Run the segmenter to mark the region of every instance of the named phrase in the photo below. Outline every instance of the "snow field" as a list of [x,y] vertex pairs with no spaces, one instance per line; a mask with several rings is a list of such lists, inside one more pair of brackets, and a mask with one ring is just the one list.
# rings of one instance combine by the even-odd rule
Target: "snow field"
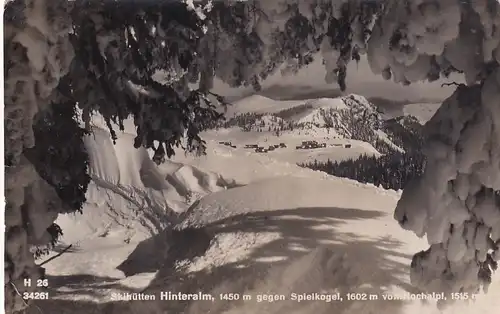
[[[240,149],[256,134],[220,133],[205,133],[209,148],[206,156],[197,158],[179,153],[165,165],[157,166],[151,162],[147,151],[131,150],[131,135],[123,134],[116,145],[112,146],[105,131],[100,130],[86,140],[92,156],[93,187],[89,189],[89,203],[82,216],[60,217],[59,222],[64,230],[71,230],[64,238],[65,243],[77,242],[76,249],[63,255],[47,265],[47,271],[53,283],[53,300],[40,305],[42,309],[66,313],[155,313],[216,314],[278,313],[399,314],[486,314],[499,305],[493,293],[500,290],[500,283],[496,278],[490,287],[490,293],[478,295],[473,306],[464,301],[454,305],[441,312],[436,308],[436,298],[415,300],[421,291],[410,285],[409,267],[413,252],[425,249],[427,242],[402,229],[392,217],[400,193],[298,167],[295,163],[280,159],[278,153],[262,155]],[[215,301],[160,301],[161,293],[192,295],[200,293],[212,295]],[[112,301],[112,295],[132,292],[155,296],[157,301]],[[147,223],[171,221],[182,219],[173,232],[143,226],[140,219]],[[164,218],[147,215],[150,204],[169,205],[158,209],[178,208]],[[238,150],[218,145],[217,136],[231,137]],[[189,202],[184,201],[187,191],[195,191],[199,197]],[[148,202],[144,209],[136,205],[140,197]],[[294,295],[320,300],[297,300]],[[126,224],[131,224],[134,235],[128,234]],[[130,185],[138,190],[130,194]],[[235,295],[239,295],[241,300],[231,300]],[[245,295],[250,295],[252,300],[243,300]],[[341,297],[343,301],[327,300]]]

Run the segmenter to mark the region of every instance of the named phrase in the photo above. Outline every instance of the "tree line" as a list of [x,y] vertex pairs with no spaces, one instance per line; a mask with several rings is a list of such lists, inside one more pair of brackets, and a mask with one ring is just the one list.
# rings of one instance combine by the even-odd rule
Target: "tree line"
[[352,179],[362,183],[371,183],[377,186],[381,186],[387,189],[391,189],[396,190],[403,189],[408,182],[417,176],[421,175],[424,169],[425,159],[423,153],[402,153],[396,152],[388,155],[383,155],[379,157],[373,156],[363,155],[356,159],[350,159],[343,161],[334,161],[330,160],[323,162],[316,160],[312,162],[299,164],[299,166],[321,171],[336,176]]

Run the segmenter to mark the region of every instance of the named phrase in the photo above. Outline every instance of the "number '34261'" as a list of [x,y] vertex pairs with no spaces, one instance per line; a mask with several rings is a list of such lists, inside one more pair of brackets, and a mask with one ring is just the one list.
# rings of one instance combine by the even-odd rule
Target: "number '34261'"
[[49,293],[47,292],[24,292],[23,295],[23,299],[28,300],[45,300],[49,298]]

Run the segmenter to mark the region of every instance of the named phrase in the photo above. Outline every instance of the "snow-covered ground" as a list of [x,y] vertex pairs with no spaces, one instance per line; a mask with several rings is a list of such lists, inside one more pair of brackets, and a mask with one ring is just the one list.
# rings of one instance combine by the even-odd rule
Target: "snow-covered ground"
[[[317,160],[343,160],[357,157],[364,154],[369,155],[380,155],[373,146],[365,142],[354,140],[330,137],[326,133],[318,132],[320,134],[309,132],[305,132],[301,134],[285,134],[279,137],[269,133],[253,133],[248,134],[235,129],[232,129],[219,132],[211,132],[204,137],[210,140],[209,144],[211,144],[214,155],[230,155],[241,156],[244,158],[255,155],[263,155],[259,153],[255,153],[253,149],[245,149],[244,146],[248,144],[257,144],[264,147],[276,144],[285,143],[286,147],[267,152],[265,155],[273,160],[277,160],[294,164]],[[327,144],[326,148],[296,150],[296,146],[300,145],[302,141],[310,140],[310,138]],[[232,149],[216,143],[220,141],[230,141],[238,147]],[[345,148],[346,143],[352,145],[350,148]],[[201,158],[210,158],[210,154],[209,156]],[[196,163],[198,161],[192,160]]]
[[[70,250],[47,264],[50,300],[38,301],[29,313],[91,313],[246,314],[316,313],[355,314],[421,314],[490,314],[500,307],[500,278],[496,276],[488,294],[478,296],[474,304],[461,301],[441,312],[435,306],[436,300],[411,300],[419,294],[409,283],[409,270],[412,254],[427,247],[426,241],[402,229],[392,215],[401,192],[386,190],[299,167],[296,162],[317,158],[342,159],[345,151],[355,152],[350,157],[364,153],[379,154],[369,143],[340,138],[318,138],[328,144],[353,144],[350,149],[330,146],[321,149],[296,151],[294,145],[319,135],[290,132],[277,138],[266,132],[243,132],[234,128],[203,133],[209,147],[206,156],[194,157],[180,152],[164,165],[158,166],[151,161],[146,150],[133,148],[133,129],[128,125],[114,147],[101,122],[96,121],[94,134],[85,141],[91,157],[92,181],[83,215],[61,215],[57,221],[66,233],[56,252],[73,243]],[[251,108],[268,112],[277,106],[291,105],[253,97],[238,107],[236,113],[247,112]],[[189,294],[204,293],[213,297],[208,301],[168,301],[159,299],[167,292]],[[242,147],[255,142],[274,144],[285,142],[287,147],[263,155]],[[140,293],[157,299],[128,301],[117,300],[119,293]],[[323,300],[299,302],[295,297],[315,297]],[[220,145],[218,141],[231,141],[236,148]],[[160,230],[174,224],[174,229]],[[386,300],[396,296],[402,300]],[[261,108],[254,102],[260,100]]]
[[[264,148],[282,143],[286,144],[286,148],[280,148],[266,153],[271,159],[295,164],[311,162],[315,160],[321,161],[332,160],[338,161],[353,158],[357,158],[361,155],[381,155],[370,143],[352,139],[349,135],[352,122],[339,117],[340,111],[345,110],[360,111],[358,115],[371,114],[375,112],[368,104],[366,99],[357,95],[351,95],[360,101],[359,109],[346,104],[342,98],[324,98],[308,100],[279,101],[258,95],[253,95],[235,102],[228,108],[227,117],[236,117],[241,114],[250,113],[264,115],[251,125],[252,131],[244,131],[239,127],[224,128],[205,132],[203,138],[209,142],[215,149],[215,154],[227,154],[247,157],[256,154],[250,149],[244,149],[245,145],[256,144]],[[323,148],[297,150],[295,147],[308,140],[314,140],[327,145]],[[292,130],[284,130],[277,135],[274,128],[287,123],[304,126],[297,126]],[[374,130],[376,135],[390,146],[394,146],[383,132]],[[279,118],[279,113],[287,109],[301,108],[295,112],[288,113],[286,118]],[[235,149],[224,149],[224,145],[216,145],[221,141],[237,144]],[[330,117],[335,126],[330,128],[326,127],[325,115]]]

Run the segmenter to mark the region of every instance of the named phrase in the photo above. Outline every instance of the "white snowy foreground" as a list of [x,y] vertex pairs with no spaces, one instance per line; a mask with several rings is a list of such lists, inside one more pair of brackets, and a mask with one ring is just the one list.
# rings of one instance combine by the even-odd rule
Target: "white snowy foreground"
[[[427,247],[426,241],[401,228],[392,216],[400,193],[301,168],[275,155],[251,153],[222,146],[209,133],[207,156],[199,158],[179,154],[172,160],[158,167],[151,161],[146,150],[132,148],[133,136],[126,133],[121,135],[117,145],[112,145],[108,133],[98,125],[86,143],[91,157],[93,182],[89,188],[88,201],[83,214],[61,216],[57,221],[65,232],[60,249],[73,244],[70,250],[46,265],[49,283],[50,300],[39,301],[28,313],[117,313],[220,314],[277,313],[304,314],[312,313],[337,314],[414,314],[418,313],[469,314],[493,313],[500,308],[500,277],[494,276],[488,295],[478,295],[473,305],[461,300],[440,313],[436,306],[436,299],[414,300],[423,296],[409,284],[409,271],[412,254]],[[210,295],[211,300],[159,300],[169,292],[192,298],[199,293]],[[232,136],[233,143],[240,148],[247,139]],[[155,298],[155,300],[120,300],[128,294],[132,298]],[[175,231],[160,231],[168,226],[167,221],[176,224]]]

